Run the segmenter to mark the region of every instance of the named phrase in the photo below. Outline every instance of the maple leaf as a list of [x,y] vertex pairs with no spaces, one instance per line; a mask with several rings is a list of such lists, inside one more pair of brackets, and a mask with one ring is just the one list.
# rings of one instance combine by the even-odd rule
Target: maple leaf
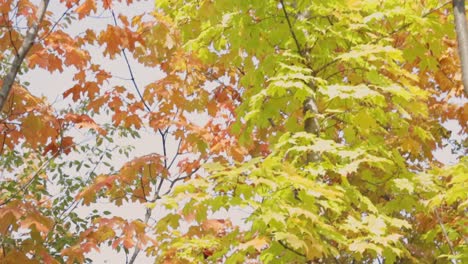
[[[85,0],[60,0],[56,4],[75,12],[57,13],[55,6],[41,18],[36,13],[40,8],[30,0],[21,0],[15,9],[8,0],[0,3],[0,24],[5,25],[6,37],[0,39],[0,55],[5,73],[25,74],[37,68],[64,73],[52,78],[72,77],[75,83],[62,94],[69,105],[51,104],[31,93],[51,88],[36,80],[27,88],[14,83],[3,107],[0,129],[2,176],[0,183],[0,233],[4,239],[0,256],[6,262],[83,263],[87,253],[109,242],[114,250],[138,252],[146,247],[148,256],[161,263],[246,262],[326,262],[335,258],[343,262],[431,262],[447,258],[462,259],[465,248],[463,214],[466,210],[466,159],[461,159],[452,167],[444,167],[434,159],[433,151],[447,143],[458,159],[466,153],[464,141],[468,127],[468,106],[465,101],[450,8],[435,1],[407,2],[390,0],[378,5],[365,1],[300,1],[293,5],[289,2],[238,1],[157,0],[154,10],[132,17],[116,8],[133,1]],[[161,213],[154,229],[141,219],[133,221],[117,217],[106,218],[97,210],[87,219],[73,212],[75,205],[91,205],[98,197],[120,207],[143,203],[147,214]],[[122,161],[120,157],[133,155],[123,144],[142,132],[162,138],[157,151]],[[101,29],[86,18],[112,9],[116,18]],[[98,133],[94,140],[83,141],[72,127],[92,129]],[[111,62],[124,63],[131,80],[109,67]],[[244,215],[242,228],[235,227],[230,220],[240,210]],[[24,64],[17,55],[27,43],[33,43]],[[461,128],[458,133],[450,133],[447,124],[454,122]],[[154,75],[138,74],[140,65],[150,69]],[[39,28],[39,36],[27,41],[30,31]],[[181,218],[193,224],[186,231],[181,223]],[[55,218],[51,227],[49,216],[67,216]],[[309,120],[318,127],[310,130]],[[77,25],[84,33],[73,32]],[[95,175],[95,170],[111,173]],[[160,203],[168,210],[158,211]]]
[[95,0],[85,0],[82,4],[75,9],[75,11],[78,15],[79,19],[83,19],[84,17],[89,15],[92,12],[90,11],[96,12],[97,8],[96,5]]
[[69,113],[64,116],[64,120],[71,122],[75,124],[80,128],[90,128],[95,130],[101,134],[102,135],[106,135],[107,132],[95,123],[95,122],[92,118],[87,115],[83,114],[79,115],[77,114]]
[[77,84],[71,88],[67,90],[63,93],[63,97],[66,98],[71,94],[72,96],[73,101],[77,101],[80,97],[80,96],[82,89],[81,85]]
[[24,220],[21,221],[21,227],[25,228],[29,228],[32,226],[40,232],[47,233],[53,225],[53,223],[51,219],[47,218],[36,212],[27,215]]
[[253,247],[259,252],[264,249],[269,245],[269,243],[267,239],[263,237],[258,237],[241,244],[239,245],[240,249],[245,250],[249,248],[249,247]]

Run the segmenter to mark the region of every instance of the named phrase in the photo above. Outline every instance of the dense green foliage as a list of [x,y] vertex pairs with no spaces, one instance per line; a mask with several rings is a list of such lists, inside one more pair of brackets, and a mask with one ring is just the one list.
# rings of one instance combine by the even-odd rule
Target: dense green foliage
[[[376,260],[392,263],[396,261],[429,262],[440,258],[453,257],[467,260],[465,211],[466,212],[468,160],[464,158],[457,167],[425,173],[428,167],[437,166],[431,153],[447,136],[440,120],[441,112],[434,111],[435,89],[447,89],[432,79],[444,65],[441,60],[447,51],[445,46],[453,36],[453,28],[447,23],[446,4],[438,1],[266,1],[157,1],[157,5],[173,18],[180,29],[185,47],[204,61],[238,69],[239,86],[242,90],[243,102],[237,110],[238,120],[232,129],[239,134],[244,144],[268,144],[272,153],[235,166],[207,167],[211,176],[193,181],[177,189],[174,199],[181,202],[194,196],[185,206],[186,211],[196,210],[199,222],[208,213],[223,209],[233,212],[239,207],[250,212],[243,225],[250,227],[245,231],[234,229],[224,236],[203,236],[216,249],[210,259],[226,258],[227,263],[245,262],[245,258],[259,259],[263,262],[300,263],[309,260],[343,263],[372,263]],[[319,120],[320,128],[318,135],[303,132],[306,116]],[[191,248],[175,256],[190,262],[202,258]],[[319,112],[303,114],[303,104],[310,98],[315,101]],[[166,253],[183,243],[178,236],[165,244]],[[307,153],[319,154],[319,161],[308,162]],[[185,242],[194,240],[197,235],[188,233]],[[466,133],[466,117],[459,121]],[[434,214],[444,215],[443,220],[434,218]],[[449,234],[443,235],[444,222]]]

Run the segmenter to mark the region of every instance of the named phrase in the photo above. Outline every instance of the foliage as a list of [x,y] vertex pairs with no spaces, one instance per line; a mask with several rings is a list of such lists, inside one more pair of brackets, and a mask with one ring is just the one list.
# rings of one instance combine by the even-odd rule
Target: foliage
[[[462,85],[453,22],[449,3],[436,0],[414,1],[370,1],[348,0],[314,1],[226,1],[156,0],[155,11],[129,16],[116,13],[118,5],[133,5],[132,1],[61,0],[53,5],[40,25],[38,36],[22,66],[18,82],[14,84],[1,115],[0,240],[0,263],[73,263],[91,262],[87,254],[106,245],[125,254],[127,263],[134,263],[142,250],[157,263],[395,263],[464,262],[468,257],[466,220],[468,159],[461,157],[467,152],[468,108]],[[37,19],[32,1],[10,1],[1,2],[1,72],[5,74],[24,40],[26,30]],[[25,72],[37,69],[74,75],[70,87],[60,87],[66,107],[59,107],[32,93],[22,79]],[[144,204],[144,217],[127,219],[99,206],[100,200],[133,209],[135,204]],[[432,156],[435,150],[445,147],[449,143],[457,144],[458,163],[450,166],[441,164]],[[124,141],[151,134],[151,144],[156,150],[137,157]],[[106,65],[110,60],[123,63],[130,78],[123,80]],[[136,79],[135,64],[162,77]],[[450,119],[460,127],[459,140],[455,139],[444,125]],[[96,27],[92,21],[101,12],[110,17],[106,26]],[[319,131],[311,133],[305,124],[311,119],[319,125]],[[97,209],[85,215],[77,210],[88,206]],[[125,156],[125,163],[115,164],[118,156]],[[318,108],[312,111],[305,106],[311,102]]]

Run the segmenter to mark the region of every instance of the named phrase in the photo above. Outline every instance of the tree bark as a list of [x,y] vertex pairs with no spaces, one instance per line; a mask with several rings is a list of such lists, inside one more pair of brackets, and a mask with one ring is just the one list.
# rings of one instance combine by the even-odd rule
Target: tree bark
[[[304,130],[307,132],[315,135],[318,136],[320,131],[320,125],[317,118],[318,110],[315,100],[311,96],[304,101],[303,109],[304,115],[309,116],[305,119],[304,124]],[[313,162],[317,162],[321,159],[319,154],[314,152],[311,152],[307,154],[307,163]]]
[[22,44],[14,58],[12,65],[9,71],[3,80],[2,87],[0,93],[0,111],[2,110],[10,92],[18,72],[24,59],[34,43],[40,26],[44,18],[49,2],[49,0],[42,0],[36,14],[38,20],[30,27]]
[[464,89],[465,96],[468,97],[468,31],[466,19],[465,8],[465,0],[452,0],[453,9],[455,21],[455,26],[457,37],[458,45],[458,49],[462,71],[462,77]]

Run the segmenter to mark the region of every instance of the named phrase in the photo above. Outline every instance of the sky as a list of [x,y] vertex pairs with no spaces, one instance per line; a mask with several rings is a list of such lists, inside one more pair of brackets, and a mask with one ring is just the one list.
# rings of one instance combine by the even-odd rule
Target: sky
[[[67,69],[62,73],[56,72],[52,74],[44,70],[39,69],[35,69],[20,77],[24,81],[28,81],[31,85],[27,88],[35,95],[40,96],[44,96],[57,108],[67,107],[71,102],[70,100],[63,100],[60,95],[73,84],[73,71]],[[103,202],[99,202],[96,206],[88,208],[80,208],[79,212],[84,215],[93,209],[104,210],[109,210],[115,215],[130,219],[143,218],[146,206],[138,204],[129,204],[119,207],[109,203]],[[136,147],[130,156],[135,157],[155,152],[155,150],[162,149],[159,140],[159,135],[149,131],[142,133],[140,139],[120,139],[123,144],[129,144]],[[113,61],[104,58],[99,50],[94,50],[92,54],[93,59],[97,62],[106,66],[106,70],[117,76],[125,78],[129,78],[129,73],[123,57]],[[140,87],[144,87],[144,84],[162,77],[163,73],[154,69],[146,68],[142,66],[134,60],[130,58],[130,63],[133,69],[136,81]],[[108,12],[100,14],[96,14],[94,18],[89,19],[75,23],[68,29],[72,32],[81,32],[85,27],[100,28],[104,28],[109,24],[113,23],[112,18]],[[93,263],[125,263],[125,255],[122,253],[118,253],[104,246],[100,252],[94,252],[88,256],[93,259]],[[122,5],[116,5],[114,9],[117,14],[122,13],[130,17],[143,12],[150,12],[153,8],[154,1],[138,1],[131,8],[127,8]],[[456,157],[450,151],[449,146],[441,149],[436,150],[434,154],[439,161],[446,163],[451,164],[456,162]],[[55,18],[59,18],[65,8],[56,1],[51,1],[49,9],[55,13]],[[133,91],[132,84],[128,81],[114,78],[108,85],[123,85]],[[453,131],[452,135],[457,138],[460,127],[454,122],[447,121],[446,127]],[[113,159],[114,164],[117,169],[128,159],[121,155],[116,155]],[[150,259],[145,257],[144,253],[140,253],[137,263],[153,263]],[[176,145],[174,144],[167,150],[171,153],[175,152]],[[239,219],[245,215],[245,213],[239,212],[235,217]],[[159,207],[154,210],[160,210]]]

